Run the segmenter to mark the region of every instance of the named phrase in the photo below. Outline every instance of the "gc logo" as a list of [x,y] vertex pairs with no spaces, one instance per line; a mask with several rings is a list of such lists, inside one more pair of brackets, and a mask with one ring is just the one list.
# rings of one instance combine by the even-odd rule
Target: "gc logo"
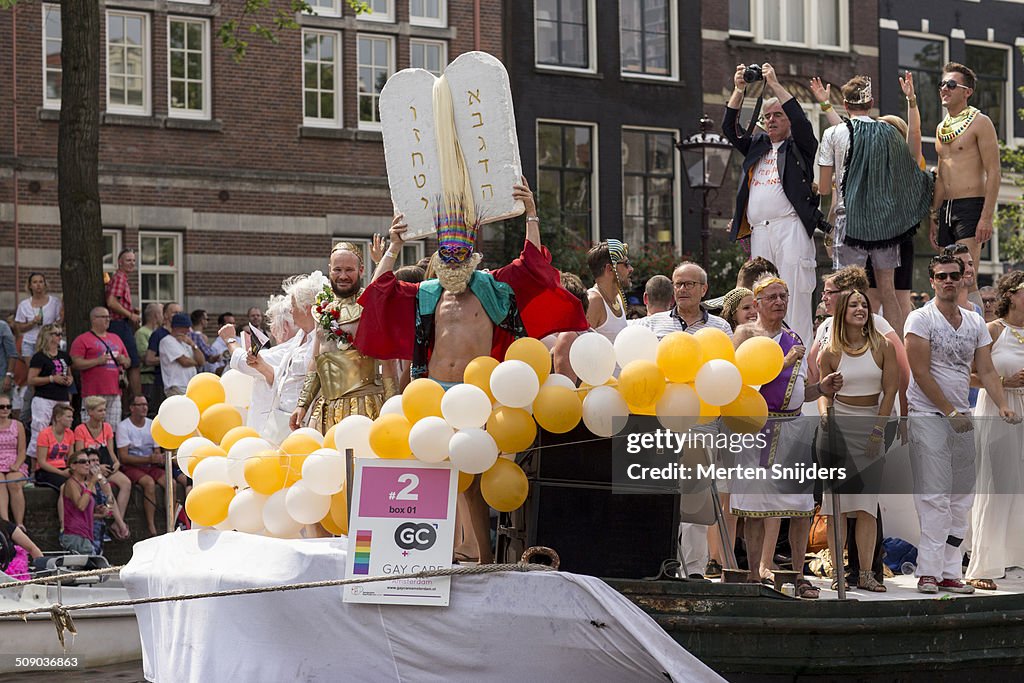
[[430,524],[406,522],[402,524],[396,529],[395,536],[395,541],[398,546],[405,550],[425,550],[431,548],[436,541],[436,531]]

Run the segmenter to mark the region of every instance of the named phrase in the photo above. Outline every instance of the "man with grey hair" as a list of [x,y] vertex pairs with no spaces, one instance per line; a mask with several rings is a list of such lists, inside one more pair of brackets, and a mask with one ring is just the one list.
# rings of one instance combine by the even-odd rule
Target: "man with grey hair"
[[709,313],[700,303],[708,291],[706,272],[697,264],[690,262],[683,262],[674,269],[670,283],[672,288],[675,305],[667,310],[637,320],[635,324],[644,326],[653,331],[659,339],[675,331],[684,331],[692,334],[705,327],[713,327],[721,330],[731,336],[732,328],[724,319]]
[[643,300],[647,311],[648,316],[661,312],[666,312],[671,310],[674,304],[674,299],[672,282],[668,277],[659,274],[652,277],[646,282]]

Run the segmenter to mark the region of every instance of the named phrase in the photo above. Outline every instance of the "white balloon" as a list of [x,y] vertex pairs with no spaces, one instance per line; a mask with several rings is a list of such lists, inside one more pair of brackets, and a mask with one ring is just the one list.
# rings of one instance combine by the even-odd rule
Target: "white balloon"
[[[369,458],[375,458],[376,456],[369,444],[369,433],[374,420],[362,415],[349,415],[341,420],[336,426],[334,436],[334,448],[344,455],[346,449],[352,448],[354,457]],[[330,447],[331,443],[326,445]]]
[[184,436],[193,433],[199,425],[200,411],[194,402],[186,396],[172,396],[165,399],[161,405],[158,414],[160,425],[170,434],[176,436]]
[[[435,416],[429,416],[419,420],[412,426],[409,436],[409,444],[414,456],[419,460],[430,463],[437,463],[449,458],[449,442],[454,434],[454,430],[445,419]],[[487,405],[486,394],[477,387],[473,387],[484,397],[484,405]],[[471,386],[469,385],[458,385],[449,391],[453,391],[460,386]],[[442,401],[442,411],[444,405]]]
[[264,439],[256,437],[244,437],[231,446],[228,453],[228,483],[240,488],[244,488],[248,486],[244,476],[244,469],[246,460],[261,452],[275,448],[269,442]]
[[201,446],[208,445],[217,445],[206,437],[196,436],[188,439],[181,444],[176,453],[176,460],[179,468],[184,472],[188,473],[192,454],[195,450]]
[[617,334],[613,345],[618,365],[623,368],[630,362],[636,360],[647,360],[656,363],[658,339],[654,332],[646,327],[638,325],[631,325],[623,329]]
[[241,532],[257,534],[264,529],[262,514],[265,503],[269,497],[258,493],[251,489],[245,489],[237,492],[229,505],[228,520],[232,528]]
[[222,531],[230,531],[234,529],[230,522],[226,517],[224,520],[213,527],[214,529]]
[[539,391],[540,385],[536,373],[529,364],[519,360],[507,360],[499,364],[493,371],[490,378],[490,384],[491,392],[500,404],[510,407],[521,408],[531,404]]
[[698,423],[700,412],[700,402],[696,392],[690,385],[686,384],[671,383],[666,386],[666,391],[656,404],[655,411],[658,419],[662,426],[678,433],[684,433]]
[[584,400],[582,411],[584,424],[591,432],[600,437],[611,437],[625,426],[625,417],[629,415],[629,410],[627,404],[615,388],[606,386],[599,386],[590,390]]
[[612,375],[615,369],[616,361],[615,349],[610,341],[600,333],[586,333],[580,335],[575,339],[570,348],[569,359],[571,367],[578,377],[584,382],[594,386],[603,385]]
[[346,463],[343,455],[331,448],[324,448],[313,452],[305,459],[302,469],[302,483],[316,494],[329,496],[339,492],[343,489],[346,477]]
[[233,369],[227,369],[221,377],[221,383],[225,391],[225,402],[240,408],[248,408],[251,402],[251,398],[254,384],[254,378],[250,376]]
[[541,387],[554,386],[558,386],[567,388],[571,390],[575,391],[577,387],[573,381],[565,375],[552,373],[550,373]]
[[310,427],[301,427],[289,433],[289,437],[296,434],[304,434],[314,439],[319,445],[324,446],[324,435],[314,428]]
[[735,400],[739,394],[743,386],[741,374],[738,369],[732,362],[722,359],[714,359],[704,363],[698,372],[695,379],[695,386],[697,393],[704,402],[710,405],[719,406],[725,405]]
[[479,474],[488,470],[495,462],[500,452],[492,436],[482,429],[468,429],[457,432],[453,435],[449,443],[449,456],[452,463],[458,470],[470,474]]
[[462,383],[454,386],[444,393],[441,403],[441,411],[444,418],[454,429],[462,429],[481,428],[487,421],[491,412],[490,401],[486,393],[480,388],[472,384]]
[[197,486],[203,483],[210,482],[222,482],[229,483],[228,464],[228,458],[221,456],[212,456],[203,459],[196,465],[192,473],[193,484]]
[[282,489],[269,496],[263,507],[263,523],[269,535],[280,538],[292,538],[302,529],[302,524],[293,519],[288,513],[286,506],[286,497],[288,489]]
[[314,524],[320,522],[330,511],[330,496],[318,494],[309,488],[304,481],[298,481],[286,490],[286,511],[291,518],[302,524]]
[[402,407],[402,394],[398,394],[388,399],[382,406],[379,415],[392,414],[404,415],[404,411]]

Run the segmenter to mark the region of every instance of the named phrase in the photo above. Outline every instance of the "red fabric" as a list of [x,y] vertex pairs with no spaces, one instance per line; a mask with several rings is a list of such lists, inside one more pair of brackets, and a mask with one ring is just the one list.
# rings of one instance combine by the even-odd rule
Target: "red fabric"
[[[127,275],[124,271],[117,270],[105,286],[105,296],[108,300],[112,295],[127,311],[132,311],[132,297]],[[112,320],[127,319],[112,309],[109,312]]]
[[363,308],[354,344],[359,351],[366,355],[380,360],[395,359],[412,359],[415,337],[416,294],[419,284],[398,281],[392,272],[386,272],[365,289],[357,301]]
[[78,336],[71,344],[70,355],[88,360],[106,356],[107,362],[81,372],[81,392],[83,398],[94,395],[117,395],[121,393],[118,381],[118,365],[111,359],[106,347],[109,347],[115,358],[129,355],[118,335],[107,333],[99,338],[90,331]]

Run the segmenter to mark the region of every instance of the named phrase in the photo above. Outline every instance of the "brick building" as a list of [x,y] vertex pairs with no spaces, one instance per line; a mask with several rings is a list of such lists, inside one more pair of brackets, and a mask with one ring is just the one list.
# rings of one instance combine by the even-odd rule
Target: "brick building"
[[[251,305],[261,305],[286,276],[325,267],[331,243],[341,238],[367,243],[373,232],[386,232],[392,209],[386,178],[376,100],[382,83],[396,70],[417,65],[438,73],[458,54],[478,48],[501,57],[501,0],[370,0],[373,13],[355,16],[345,0],[310,0],[318,15],[297,17],[302,30],[285,30],[276,45],[254,37],[241,64],[216,39],[217,28],[240,12],[241,0],[219,1],[107,0],[101,10],[101,87],[100,182],[107,270],[113,270],[116,251],[129,245],[140,249],[136,302],[179,300],[189,309],[242,312]],[[24,293],[24,281],[31,270],[46,273],[53,289],[59,290],[59,218],[56,183],[56,152],[60,98],[60,4],[20,1],[14,10],[0,12],[0,83],[0,117],[7,123],[0,135],[0,311],[10,312]],[[423,253],[423,244],[409,244],[402,260],[415,262]]]

